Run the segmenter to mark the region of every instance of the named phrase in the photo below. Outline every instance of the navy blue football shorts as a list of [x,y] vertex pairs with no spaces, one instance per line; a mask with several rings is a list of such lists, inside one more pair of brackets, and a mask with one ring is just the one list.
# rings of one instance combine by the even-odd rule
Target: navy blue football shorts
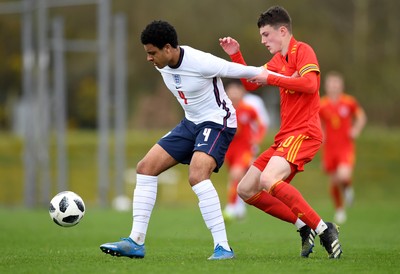
[[184,164],[190,164],[194,151],[201,151],[206,153],[214,158],[217,164],[217,168],[213,171],[217,173],[219,169],[223,164],[226,152],[233,138],[237,128],[231,128],[212,122],[204,122],[197,125],[190,121],[184,118],[174,129],[161,138],[158,142],[159,145],[178,162]]

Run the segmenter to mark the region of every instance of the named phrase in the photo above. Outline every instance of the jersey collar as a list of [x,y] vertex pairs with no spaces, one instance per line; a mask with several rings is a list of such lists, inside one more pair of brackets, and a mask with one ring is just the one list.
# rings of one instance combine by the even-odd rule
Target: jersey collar
[[285,56],[283,56],[283,55],[279,53],[280,54],[282,59],[286,60],[286,62],[289,62],[289,56],[294,53],[296,52],[297,48],[297,40],[292,36],[290,41],[289,43],[288,50]]
[[184,54],[184,49],[181,47],[179,47],[180,51],[180,54],[179,59],[176,65],[172,66],[169,66],[170,68],[175,69],[179,68],[183,60]]

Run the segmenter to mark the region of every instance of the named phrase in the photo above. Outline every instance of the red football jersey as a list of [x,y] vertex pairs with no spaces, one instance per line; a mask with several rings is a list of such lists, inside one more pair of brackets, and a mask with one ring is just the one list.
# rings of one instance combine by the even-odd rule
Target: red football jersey
[[252,149],[255,144],[260,142],[264,134],[265,129],[255,108],[249,105],[243,101],[236,107],[237,125],[237,131],[230,145],[229,149],[230,149],[236,146],[239,146],[245,149]]
[[[322,132],[320,123],[319,112],[320,99],[319,92],[315,92],[307,91],[302,81],[301,77],[287,79],[270,74],[268,77],[268,84],[273,85],[280,86],[280,92],[281,124],[280,129],[275,138],[275,143],[279,143],[288,136],[293,134],[300,133],[317,140],[322,141]],[[282,56],[281,53],[276,53],[273,57],[265,66],[268,70],[287,76],[291,76],[296,72],[301,76],[313,71],[318,74],[317,87],[319,91],[320,85],[320,73],[318,61],[315,53],[311,47],[305,43],[296,41],[292,36],[289,46],[288,52],[286,56]],[[240,52],[231,56],[232,60],[239,63],[245,64],[243,57]],[[257,84],[247,82],[244,78],[242,82],[245,86],[247,90],[253,90],[259,87]],[[283,88],[284,85],[292,87],[291,89]]]
[[237,124],[237,131],[226,153],[225,159],[228,167],[236,166],[240,166],[244,168],[248,168],[253,160],[255,155],[254,145],[258,144],[264,136],[266,128],[261,121],[258,113],[254,107],[242,101],[236,108]]
[[336,103],[329,99],[329,97],[325,96],[321,98],[321,102],[320,115],[321,121],[324,126],[324,144],[328,150],[340,150],[352,148],[353,144],[353,140],[350,133],[355,115],[360,110],[360,106],[354,97],[346,94],[342,94]]

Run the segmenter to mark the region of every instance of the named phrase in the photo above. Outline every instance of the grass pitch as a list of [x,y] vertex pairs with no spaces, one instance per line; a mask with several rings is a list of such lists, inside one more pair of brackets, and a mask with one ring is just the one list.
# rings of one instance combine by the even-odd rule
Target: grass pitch
[[[375,203],[360,203],[349,211],[349,221],[341,227],[340,238],[344,252],[341,260],[328,260],[326,251],[317,242],[313,252],[308,259],[300,258],[300,237],[293,226],[274,219],[250,207],[248,217],[243,221],[226,224],[230,243],[235,251],[237,258],[230,261],[207,261],[207,257],[212,254],[212,237],[203,222],[198,208],[194,206],[178,207],[156,207],[151,220],[146,243],[147,252],[145,259],[134,259],[113,257],[100,252],[99,245],[105,242],[114,241],[129,234],[131,223],[131,213],[88,208],[85,217],[76,227],[62,228],[51,222],[47,210],[0,210],[2,220],[0,224],[1,240],[0,273],[227,273],[400,273],[400,241],[398,211],[394,204],[386,203],[378,207]],[[329,209],[318,204],[321,214],[328,215]]]
[[[400,193],[399,174],[400,154],[398,150],[400,130],[393,130],[368,128],[358,141],[357,163],[354,179],[356,194],[355,204],[348,212],[348,222],[340,227],[340,239],[344,252],[340,260],[329,260],[325,251],[317,239],[313,254],[308,259],[300,258],[300,238],[294,226],[275,219],[250,206],[246,220],[227,224],[228,239],[238,258],[227,261],[206,261],[213,251],[212,238],[203,221],[197,205],[197,200],[187,183],[187,166],[178,166],[178,185],[160,185],[158,198],[150,223],[146,243],[147,254],[144,259],[117,258],[102,253],[98,247],[103,243],[113,241],[129,235],[132,218],[130,212],[117,212],[110,209],[100,209],[96,204],[96,163],[94,156],[96,149],[96,136],[89,133],[69,135],[70,177],[70,189],[82,195],[87,207],[85,217],[76,227],[62,228],[52,222],[47,211],[47,205],[39,206],[34,211],[18,207],[22,200],[22,189],[21,142],[8,136],[0,135],[0,197],[3,205],[0,209],[0,273],[186,273],[390,273],[400,273],[400,234],[399,201]],[[332,203],[329,197],[326,177],[321,171],[318,156],[306,167],[306,171],[296,176],[292,183],[300,190],[307,200],[327,222],[333,217]],[[129,166],[134,166],[136,162],[161,134],[154,134],[154,138],[140,138],[134,134],[127,147]],[[220,173],[213,175],[212,180],[218,191],[223,205],[226,197],[226,172],[223,168]],[[132,186],[127,186],[127,194],[131,196]],[[266,143],[271,143],[272,132]],[[146,140],[145,144],[137,141]]]

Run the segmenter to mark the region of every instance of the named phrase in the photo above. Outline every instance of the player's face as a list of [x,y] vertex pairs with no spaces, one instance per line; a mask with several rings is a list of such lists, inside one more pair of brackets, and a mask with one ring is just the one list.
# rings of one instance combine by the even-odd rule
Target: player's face
[[325,83],[325,90],[327,95],[333,98],[337,97],[337,96],[343,92],[344,86],[343,80],[339,77],[335,76],[330,76],[326,78]]
[[238,105],[243,98],[244,94],[244,92],[243,87],[233,84],[227,87],[226,92],[228,96],[231,100],[233,105],[236,106]]
[[282,51],[283,33],[283,27],[280,27],[276,29],[269,25],[267,25],[260,28],[261,42],[268,50],[272,54]]
[[166,66],[170,62],[169,51],[166,45],[164,48],[160,49],[157,47],[151,44],[147,44],[143,46],[145,51],[146,51],[147,55],[147,61],[151,62],[155,66],[161,69],[162,68]]

